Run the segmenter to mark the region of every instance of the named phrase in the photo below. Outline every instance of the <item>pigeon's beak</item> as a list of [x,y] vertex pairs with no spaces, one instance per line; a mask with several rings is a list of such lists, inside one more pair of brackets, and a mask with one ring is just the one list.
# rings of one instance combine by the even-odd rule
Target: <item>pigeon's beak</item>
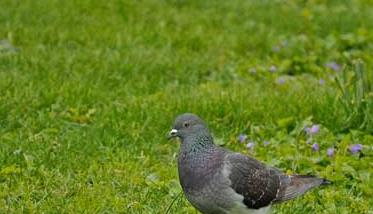
[[178,130],[174,129],[172,129],[169,133],[167,138],[170,139],[176,137],[177,137]]

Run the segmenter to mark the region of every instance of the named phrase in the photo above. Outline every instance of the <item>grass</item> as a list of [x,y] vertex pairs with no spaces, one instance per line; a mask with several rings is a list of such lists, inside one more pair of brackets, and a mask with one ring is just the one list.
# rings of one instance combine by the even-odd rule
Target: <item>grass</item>
[[[272,213],[371,213],[373,209],[372,89],[371,84],[373,40],[373,4],[369,1],[188,1],[180,0],[106,1],[84,0],[78,2],[50,0],[30,1],[2,0],[0,6],[0,213],[165,213],[168,208],[171,213],[197,213],[180,193],[176,169],[177,143],[166,141],[165,136],[177,114],[184,112],[194,112],[206,120],[217,139],[228,148],[245,153],[290,173],[314,174],[334,181],[333,185],[310,193],[294,201],[274,206]],[[238,134],[246,134],[251,141],[255,141],[255,148],[249,151],[237,141]],[[311,137],[304,132],[304,127],[320,123],[320,132]],[[354,155],[349,152],[349,146],[357,143],[363,144],[362,152]],[[335,156],[328,157],[325,150],[330,147],[335,147]],[[312,142],[320,144],[320,151],[314,152],[311,147]],[[261,145],[265,139],[271,142],[268,146]]]

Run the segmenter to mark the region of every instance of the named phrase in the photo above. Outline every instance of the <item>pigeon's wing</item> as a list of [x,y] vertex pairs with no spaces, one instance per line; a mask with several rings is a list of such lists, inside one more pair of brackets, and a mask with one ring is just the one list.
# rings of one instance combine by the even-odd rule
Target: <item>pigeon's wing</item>
[[267,206],[272,203],[276,202],[280,202],[292,199],[303,194],[310,189],[320,185],[330,183],[327,180],[311,176],[301,175],[295,175],[289,176],[274,168],[269,167],[258,161],[250,157],[237,153],[229,153],[225,159],[225,163],[228,167],[229,171],[228,176],[231,182],[231,186],[236,192],[244,197],[244,204],[249,208],[258,209]]
[[289,183],[289,178],[288,176],[273,168],[267,167],[262,163],[254,159],[244,155],[237,153],[231,153],[226,156],[225,163],[229,169],[229,173],[228,175],[231,182],[231,186],[236,192],[244,197],[244,204],[249,208],[253,209],[257,209],[268,206],[271,203],[276,200],[277,196],[282,189],[284,189],[285,183]]

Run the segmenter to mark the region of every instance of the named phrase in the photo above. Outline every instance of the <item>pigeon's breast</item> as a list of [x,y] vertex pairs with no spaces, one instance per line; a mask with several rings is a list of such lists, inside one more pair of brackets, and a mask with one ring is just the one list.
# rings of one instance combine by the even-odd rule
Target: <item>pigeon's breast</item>
[[220,155],[205,156],[203,155],[192,155],[188,153],[181,153],[179,157],[178,163],[178,167],[179,175],[180,182],[185,192],[193,191],[197,191],[201,189],[210,182],[217,172],[221,170],[221,163],[223,159]]
[[223,154],[214,153],[214,155],[190,156],[188,152],[187,154],[180,154],[179,159],[179,177],[181,185],[188,201],[200,211],[205,214],[225,214],[230,213],[229,210],[236,206],[235,205],[236,201],[241,202],[243,201],[243,197],[234,192],[230,187],[230,182],[227,176],[223,175],[224,171],[223,168]]
[[188,200],[194,206],[201,212],[205,214],[228,214],[232,213],[237,214],[247,214],[251,211],[244,205],[243,200],[243,196],[236,193],[230,186],[230,182],[228,178],[224,174],[224,170],[220,170],[213,175],[209,181],[204,184],[204,186],[199,189],[193,189],[192,191],[184,192]]

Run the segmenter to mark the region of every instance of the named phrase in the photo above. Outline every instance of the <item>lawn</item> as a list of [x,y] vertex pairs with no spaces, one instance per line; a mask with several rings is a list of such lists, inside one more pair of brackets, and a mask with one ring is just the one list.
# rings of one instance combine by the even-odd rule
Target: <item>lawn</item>
[[175,0],[107,1],[90,0],[70,1],[46,0],[0,0],[0,213],[135,213],[197,213],[180,192],[176,162],[179,145],[176,141],[167,141],[166,136],[176,115],[185,112],[193,112],[205,119],[219,144],[230,149],[247,154],[289,173],[310,174],[333,180],[333,185],[321,188],[293,201],[273,206],[273,214],[294,213],[373,213],[373,2],[368,0],[291,1],[279,0],[246,1],[242,0],[222,1]]

